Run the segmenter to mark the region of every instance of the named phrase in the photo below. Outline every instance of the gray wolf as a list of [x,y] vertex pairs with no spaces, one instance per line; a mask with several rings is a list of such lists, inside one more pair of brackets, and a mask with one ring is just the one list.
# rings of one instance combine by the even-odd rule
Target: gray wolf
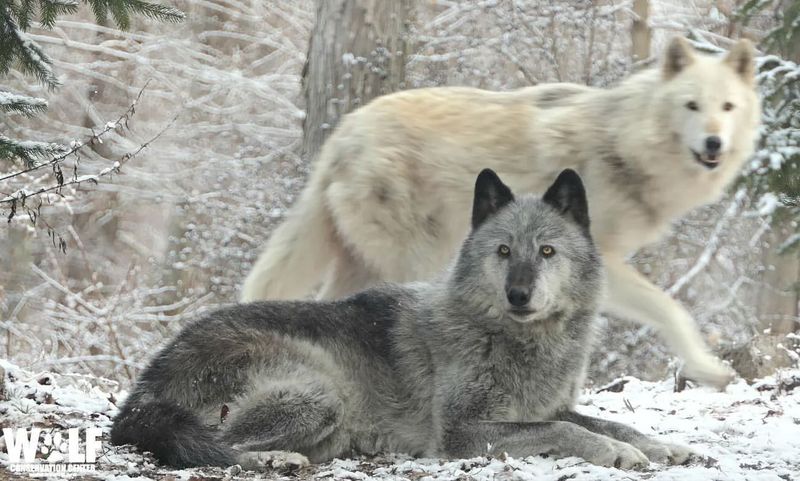
[[219,310],[189,325],[151,361],[113,422],[111,437],[113,444],[134,444],[171,466],[239,465],[252,470],[286,462],[301,465],[356,453],[403,452],[414,455],[464,457],[503,452],[520,457],[542,453],[580,457],[597,464],[627,468],[646,465],[650,461],[682,463],[691,455],[687,448],[659,442],[627,426],[578,414],[573,407],[586,370],[603,283],[602,265],[590,235],[587,202],[582,183],[574,170],[562,173],[541,200],[530,195],[516,199],[493,171],[485,170],[476,178],[471,231],[454,263],[436,282],[401,285],[384,284],[338,301],[279,301],[244,304]]
[[601,89],[569,84],[549,84],[508,92],[492,92],[469,88],[434,88],[405,91],[385,96],[346,116],[323,148],[305,189],[286,220],[276,229],[245,282],[242,301],[303,298],[321,282],[320,299],[335,299],[382,281],[403,282],[429,279],[446,265],[468,229],[468,218],[462,214],[470,201],[468,182],[484,165],[498,172],[516,192],[542,192],[549,180],[564,168],[573,168],[583,177],[594,212],[593,233],[608,270],[609,293],[602,310],[612,315],[654,326],[683,362],[686,376],[723,388],[734,374],[710,353],[690,313],[626,263],[627,256],[662,237],[674,220],[696,207],[718,199],[753,150],[760,116],[760,103],[755,91],[753,46],[746,40],[739,41],[723,59],[696,53],[686,41],[678,37],[669,44],[660,66],[635,74],[615,88]]

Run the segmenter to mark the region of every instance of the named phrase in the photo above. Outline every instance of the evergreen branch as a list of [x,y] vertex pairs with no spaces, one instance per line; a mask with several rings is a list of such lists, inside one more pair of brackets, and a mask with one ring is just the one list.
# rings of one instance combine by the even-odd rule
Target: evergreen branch
[[[52,69],[52,61],[36,43],[26,38],[22,32],[28,29],[31,25],[36,0],[0,0],[0,75],[7,73],[16,61],[22,73],[35,76],[41,83],[51,89],[57,87],[60,83]],[[152,19],[173,23],[181,21],[185,18],[184,13],[172,7],[148,2],[143,0],[82,0],[89,4],[98,23],[104,22],[107,18],[110,9],[113,19],[119,28],[124,30],[130,27],[131,13],[139,14]],[[53,28],[57,18],[60,14],[74,13],[78,7],[78,0],[38,0],[40,11],[40,22],[43,28]]]
[[125,30],[129,28],[131,13],[139,14],[151,19],[165,22],[176,23],[185,19],[185,14],[179,10],[169,6],[152,3],[142,0],[83,0],[87,3],[89,3],[98,22],[106,20],[110,11],[113,20],[120,29]]
[[41,13],[40,22],[44,28],[51,29],[55,26],[55,22],[58,15],[75,13],[78,8],[78,3],[74,0],[40,0],[40,7]]
[[0,74],[4,74],[8,72],[15,58],[18,46],[22,43],[17,30],[17,26],[11,17],[11,13],[7,8],[0,7],[0,42]]
[[[136,106],[142,96],[150,81],[148,80],[139,92],[134,100],[125,112],[118,117],[115,121],[106,123],[103,129],[89,136],[85,141],[81,142],[74,141],[69,148],[47,162],[30,166],[23,170],[0,176],[0,182],[32,172],[44,168],[54,166],[62,162],[70,156],[76,153],[87,144],[92,144],[98,141],[109,132],[117,128],[122,125],[127,125],[128,120],[134,115]],[[0,134],[0,141],[4,138]],[[0,143],[0,148],[2,148],[2,143]]]
[[185,18],[185,14],[181,11],[172,7],[164,5],[151,3],[140,0],[129,0],[128,4],[131,11],[152,19],[166,22],[177,23],[183,21]]
[[773,4],[775,0],[749,0],[737,8],[733,15],[732,20],[736,22],[740,22],[746,27],[752,19],[760,12]]
[[112,17],[117,25],[121,30],[127,30],[130,26],[130,17],[128,11],[128,7],[124,1],[112,1],[107,2],[109,3],[109,9],[111,13]]
[[24,37],[14,20],[8,15],[0,15],[0,75],[8,72],[15,60],[23,73],[34,75],[43,84],[52,89],[60,84],[52,69],[52,61],[41,49],[38,45]]
[[[34,10],[34,0],[21,0],[19,8],[16,10],[15,15],[17,19],[17,23],[20,29],[24,31],[28,29],[31,24],[32,14]],[[11,5],[13,9],[14,2],[12,2]]]
[[105,22],[107,18],[108,14],[108,8],[106,0],[88,0],[88,1],[95,17],[97,23],[100,24]]
[[[35,157],[40,156],[56,154],[63,149],[60,145],[51,143],[27,141],[19,141],[9,138],[0,133],[0,158],[8,159],[18,158],[24,161],[29,166],[35,164]],[[2,181],[5,177],[0,179]]]
[[18,60],[22,72],[34,75],[42,84],[47,86],[49,89],[53,89],[61,84],[52,70],[52,61],[36,43],[30,40],[20,38],[21,43]]
[[48,104],[46,99],[30,97],[14,94],[7,92],[0,91],[0,111],[12,113],[19,113],[29,117],[42,112],[46,111]]

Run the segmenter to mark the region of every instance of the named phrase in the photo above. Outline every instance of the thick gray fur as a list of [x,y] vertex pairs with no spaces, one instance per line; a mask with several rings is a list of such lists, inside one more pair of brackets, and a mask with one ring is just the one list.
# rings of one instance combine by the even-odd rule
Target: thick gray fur
[[[592,463],[627,468],[646,465],[648,461],[683,463],[691,454],[687,448],[659,442],[624,425],[577,414],[573,409],[593,346],[595,318],[602,293],[602,265],[590,236],[585,194],[577,173],[564,171],[542,199],[531,196],[516,198],[493,172],[486,170],[477,178],[472,229],[452,267],[437,282],[402,285],[385,285],[333,302],[261,302],[220,309],[188,325],[152,360],[114,421],[112,443],[133,444],[167,464],[185,466],[242,464],[252,468],[262,452],[293,451],[319,462],[356,453],[400,452],[418,456],[466,457],[504,452],[517,457],[546,453],[558,456],[579,456]],[[529,299],[525,305],[513,306],[509,300],[512,289]]]

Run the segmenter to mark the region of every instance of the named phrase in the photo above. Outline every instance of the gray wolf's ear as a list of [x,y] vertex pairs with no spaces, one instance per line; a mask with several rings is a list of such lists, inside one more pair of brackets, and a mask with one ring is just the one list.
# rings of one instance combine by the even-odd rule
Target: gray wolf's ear
[[751,41],[744,39],[740,39],[730,50],[724,59],[724,63],[731,67],[747,84],[753,84],[755,80],[755,49]]
[[695,55],[693,48],[685,38],[681,37],[674,37],[670,42],[666,50],[662,68],[664,78],[669,79],[678,74],[694,61]]
[[588,232],[590,224],[586,194],[581,178],[573,169],[566,169],[559,174],[555,181],[549,188],[543,197],[543,201],[556,209],[563,215],[577,224]]
[[513,201],[514,197],[510,189],[504,184],[493,170],[487,168],[481,171],[477,178],[475,186],[472,219],[472,228],[475,229],[480,225],[489,217],[495,213],[504,206]]

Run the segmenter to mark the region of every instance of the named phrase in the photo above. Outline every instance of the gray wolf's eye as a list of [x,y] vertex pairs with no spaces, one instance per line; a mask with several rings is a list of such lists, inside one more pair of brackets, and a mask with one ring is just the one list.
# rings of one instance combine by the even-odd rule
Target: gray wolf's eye
[[730,111],[734,109],[735,107],[735,105],[733,103],[729,102],[725,102],[723,105],[723,110],[726,111]]
[[498,247],[498,254],[502,257],[508,257],[510,254],[510,248],[506,245],[503,244]]
[[686,108],[687,108],[690,110],[695,111],[699,110],[699,108],[698,104],[694,101],[690,101],[686,104]]
[[540,252],[543,257],[550,257],[554,255],[555,254],[555,250],[552,246],[548,245],[544,245],[540,247]]

